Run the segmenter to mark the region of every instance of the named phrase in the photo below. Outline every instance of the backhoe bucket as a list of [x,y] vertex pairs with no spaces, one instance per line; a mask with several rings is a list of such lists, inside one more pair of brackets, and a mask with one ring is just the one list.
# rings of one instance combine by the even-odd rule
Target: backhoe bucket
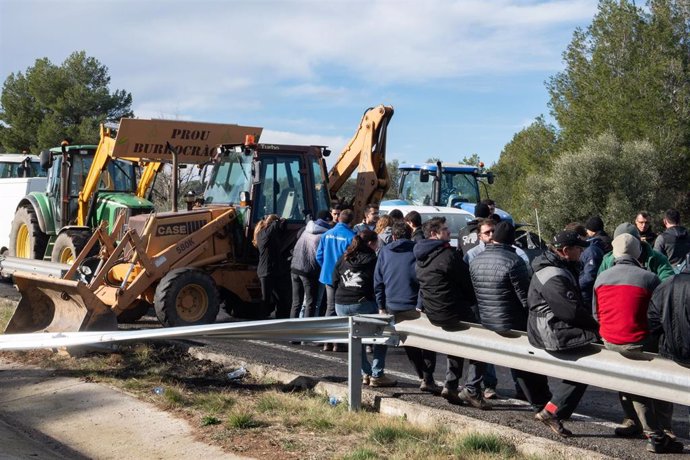
[[110,308],[106,305],[82,282],[49,277],[42,275],[24,272],[14,272],[14,281],[22,297],[13,316],[5,329],[5,333],[54,332],[69,332],[91,330],[117,330],[117,318]]

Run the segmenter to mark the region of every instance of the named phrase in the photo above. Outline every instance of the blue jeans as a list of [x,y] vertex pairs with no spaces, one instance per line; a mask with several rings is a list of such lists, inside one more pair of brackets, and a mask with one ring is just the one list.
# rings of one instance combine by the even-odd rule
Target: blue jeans
[[[369,375],[376,378],[380,377],[384,374],[387,345],[373,345],[373,360],[370,364],[366,352],[366,348],[362,346],[362,365],[361,367],[362,375]],[[335,310],[338,316],[352,316],[360,314],[375,314],[379,312],[375,301],[365,301],[357,304],[335,304]]]

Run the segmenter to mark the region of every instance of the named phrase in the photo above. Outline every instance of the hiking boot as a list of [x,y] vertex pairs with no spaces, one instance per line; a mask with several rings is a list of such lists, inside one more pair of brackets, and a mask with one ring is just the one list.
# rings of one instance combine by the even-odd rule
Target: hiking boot
[[483,410],[490,410],[492,407],[484,398],[480,391],[474,394],[465,386],[458,394],[459,398],[471,406]]
[[364,374],[366,375],[362,375],[362,385],[370,385],[371,376]]
[[366,353],[371,354],[373,353],[373,346],[371,345],[366,345]]
[[572,436],[572,432],[564,427],[561,421],[557,419],[555,415],[545,409],[543,409],[534,416],[535,420],[537,420],[541,422],[549,428],[555,433],[563,437],[568,437]]
[[448,388],[449,387],[444,387],[441,393],[441,397],[442,397],[452,404],[459,405],[463,405],[463,400],[460,398],[457,390]]
[[333,349],[334,345],[331,343],[325,343],[323,346],[323,351],[329,352],[327,351],[333,351]]
[[442,392],[442,388],[433,381],[429,382],[422,380],[422,381],[419,387],[420,391],[430,393],[436,395],[440,395]]
[[621,426],[615,428],[614,432],[616,436],[620,437],[629,438],[637,438],[642,437],[643,433],[641,426],[637,424],[634,420],[627,418],[622,421]]
[[684,446],[681,442],[674,440],[665,434],[661,436],[657,435],[653,435],[648,438],[648,442],[646,448],[647,452],[658,453],[682,453],[684,450]]
[[488,400],[497,398],[497,394],[495,388],[491,387],[485,387],[483,391],[483,397]]
[[384,374],[378,377],[371,377],[369,385],[373,387],[391,387],[397,385],[397,380],[394,379]]

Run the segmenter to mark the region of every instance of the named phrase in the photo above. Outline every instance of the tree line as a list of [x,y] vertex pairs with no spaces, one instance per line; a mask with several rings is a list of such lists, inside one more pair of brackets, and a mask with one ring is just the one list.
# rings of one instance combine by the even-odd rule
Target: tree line
[[565,68],[545,82],[550,98],[549,109],[558,126],[547,123],[543,117],[538,117],[531,125],[517,133],[504,148],[498,161],[491,169],[498,177],[492,195],[502,208],[510,210],[518,220],[534,222],[537,212],[546,231],[553,232],[573,221],[585,221],[588,216],[600,215],[610,229],[624,221],[631,221],[638,210],[649,210],[660,222],[663,211],[670,207],[679,208],[686,219],[690,218],[689,170],[690,148],[690,2],[686,0],[652,0],[643,8],[630,1],[618,0],[601,0],[592,22],[585,30],[577,29],[563,56]]

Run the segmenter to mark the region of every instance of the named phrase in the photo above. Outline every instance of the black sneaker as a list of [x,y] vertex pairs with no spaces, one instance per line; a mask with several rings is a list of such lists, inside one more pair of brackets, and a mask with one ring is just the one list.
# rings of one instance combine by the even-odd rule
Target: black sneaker
[[629,418],[623,420],[620,426],[616,427],[614,430],[615,435],[619,437],[628,438],[638,438],[643,436],[643,431],[640,425],[636,424],[635,421]]
[[684,445],[680,442],[671,438],[667,435],[664,434],[663,436],[653,435],[648,438],[648,442],[646,448],[647,452],[658,453],[682,453],[684,450]]
[[460,398],[457,390],[448,388],[449,387],[444,387],[441,393],[441,397],[442,397],[452,404],[459,405],[463,405],[463,400]]
[[493,408],[484,398],[480,390],[475,394],[471,392],[465,386],[458,394],[459,398],[465,402],[473,407],[483,410],[489,410]]
[[545,409],[543,409],[534,416],[535,420],[537,420],[541,422],[549,428],[555,433],[562,437],[568,437],[572,436],[572,432],[564,427],[561,421],[557,419],[555,415]]
[[419,388],[422,392],[425,392],[430,393],[436,395],[440,395],[442,392],[442,388],[433,381],[429,382],[422,380],[422,381]]

